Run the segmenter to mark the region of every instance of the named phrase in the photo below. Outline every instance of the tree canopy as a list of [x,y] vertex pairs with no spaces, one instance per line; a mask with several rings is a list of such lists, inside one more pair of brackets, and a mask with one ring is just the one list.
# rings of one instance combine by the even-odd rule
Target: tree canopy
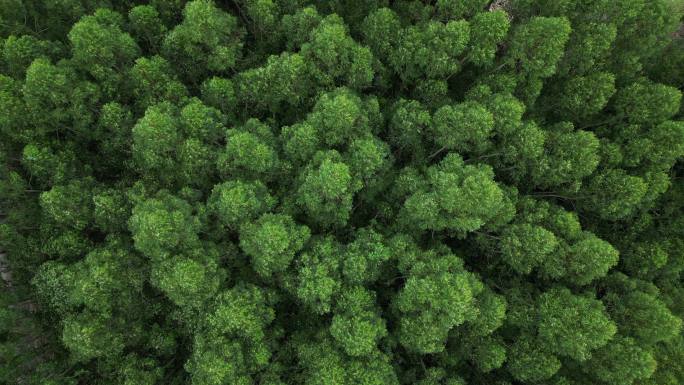
[[684,383],[684,6],[683,0],[0,0],[0,385],[672,385]]

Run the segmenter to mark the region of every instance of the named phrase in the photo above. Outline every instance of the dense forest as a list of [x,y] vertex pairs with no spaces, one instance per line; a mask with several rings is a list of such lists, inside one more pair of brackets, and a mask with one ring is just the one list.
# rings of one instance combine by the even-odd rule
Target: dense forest
[[684,86],[683,0],[0,0],[0,385],[96,385],[677,385],[684,384],[684,115],[681,90]]

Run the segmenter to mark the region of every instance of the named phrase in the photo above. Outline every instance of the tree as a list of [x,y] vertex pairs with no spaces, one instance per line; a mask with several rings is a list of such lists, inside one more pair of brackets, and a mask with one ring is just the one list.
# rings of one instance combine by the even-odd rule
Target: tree
[[193,383],[210,385],[228,382],[241,383],[253,381],[253,376],[266,366],[271,355],[266,336],[266,329],[273,321],[275,316],[267,293],[253,285],[242,285],[222,292],[216,297],[210,311],[202,321],[199,332],[193,342],[193,353],[185,366],[191,376]]
[[147,256],[155,260],[162,260],[181,250],[195,247],[198,241],[197,234],[199,224],[196,217],[192,216],[192,207],[186,202],[162,190],[157,197],[149,198],[135,204],[128,225],[133,237],[136,249]]
[[647,190],[647,186],[643,179],[637,176],[628,175],[623,169],[610,169],[592,177],[584,190],[587,198],[581,202],[588,209],[595,212],[603,218],[611,220],[624,218],[634,212],[645,195]]
[[170,64],[167,60],[159,56],[153,56],[150,58],[143,57],[137,59],[130,71],[130,82],[133,88],[132,91],[135,98],[139,109],[144,110],[154,105],[165,101],[173,103],[179,104],[187,98],[188,92],[185,86],[179,81]]
[[64,125],[71,123],[73,117],[71,112],[74,90],[72,83],[74,72],[68,68],[53,65],[46,58],[38,58],[31,63],[26,72],[26,79],[21,90],[28,120],[36,125],[37,132],[32,134],[39,136],[43,133],[54,131],[58,129],[63,129]]
[[337,257],[342,251],[342,247],[331,237],[311,239],[308,249],[302,253],[296,262],[297,273],[294,291],[297,298],[307,309],[319,314],[324,314],[331,311],[333,302],[341,288],[340,263]]
[[244,10],[245,15],[249,18],[251,28],[253,35],[264,43],[270,40],[276,40],[276,35],[268,32],[275,30],[281,15],[281,13],[278,1],[268,0],[241,0],[241,4]]
[[539,157],[537,162],[531,166],[531,176],[541,188],[548,188],[560,186],[568,186],[572,189],[581,185],[581,181],[592,174],[599,164],[599,141],[593,133],[581,130],[574,130],[572,125],[562,123],[553,127],[552,131],[548,135],[544,144],[544,156]]
[[579,285],[586,285],[598,278],[605,276],[610,268],[617,264],[619,258],[618,251],[613,248],[609,243],[592,235],[588,235],[583,239],[573,244],[567,249],[566,264],[566,278],[572,282]]
[[[508,32],[510,26],[509,15],[503,11],[498,10],[493,12],[481,12],[474,15],[471,24],[471,43],[468,49],[469,51],[467,57],[470,62],[479,66],[488,66],[492,64],[495,58],[499,44],[502,43]],[[459,4],[456,2],[448,1],[453,4]]]
[[194,82],[200,82],[207,72],[224,73],[233,68],[240,56],[240,51],[243,33],[237,23],[237,18],[220,9],[210,0],[195,0],[187,3],[183,11],[183,22],[170,31],[164,39],[162,49],[164,56],[176,66],[182,75]]
[[370,85],[374,72],[372,66],[372,55],[369,49],[358,44],[348,35],[347,27],[339,16],[333,14],[324,18],[310,34],[310,39],[302,45],[301,52],[304,59],[311,63],[314,77],[321,86],[328,88],[345,85],[353,89],[362,89]]
[[179,112],[182,128],[185,136],[198,139],[203,142],[213,144],[218,142],[224,134],[225,128],[224,129],[225,119],[221,112],[215,108],[207,106],[197,99],[193,97]]
[[345,224],[349,218],[352,207],[353,195],[361,186],[352,177],[349,166],[343,162],[339,153],[333,150],[317,153],[312,161],[303,171],[299,178],[296,202],[308,215],[311,221],[316,224],[325,227]]
[[126,231],[127,227],[127,221],[130,216],[131,210],[130,204],[125,195],[117,189],[106,189],[93,194],[92,200],[93,204],[93,222],[100,230],[113,233]]
[[65,346],[71,350],[72,359],[77,362],[87,362],[94,358],[105,356],[115,356],[121,353],[124,347],[124,343],[121,335],[115,335],[111,330],[105,319],[100,318],[96,315],[85,313],[77,316],[70,316],[65,319],[62,340]]
[[584,361],[591,357],[592,351],[607,344],[616,332],[616,326],[608,316],[602,303],[595,299],[574,295],[566,288],[554,288],[542,294],[537,301],[537,308],[539,320],[538,329],[538,336],[551,352],[572,358],[579,361]]
[[63,48],[60,44],[51,41],[39,39],[31,35],[9,35],[4,41],[2,47],[2,60],[7,74],[19,80],[24,77],[27,69],[35,59],[42,57],[51,60],[58,58]]
[[[615,19],[611,23],[601,22],[597,20],[592,20],[592,17],[585,17],[585,21],[577,23],[573,23],[573,31],[568,42],[565,56],[560,64],[559,73],[566,73],[571,72],[579,74],[585,74],[598,66],[602,67],[609,56],[611,48],[617,37],[619,20]],[[605,5],[605,1],[603,4],[597,3],[598,8]]]
[[501,251],[503,260],[517,272],[523,274],[528,274],[535,268],[544,264],[551,253],[557,252],[558,245],[559,243],[553,233],[543,227],[527,224],[516,224],[505,228],[501,237]]
[[[69,184],[65,186],[55,186],[49,191],[43,192],[40,196],[40,203],[45,215],[46,219],[54,221],[56,224],[81,230],[88,226],[92,220],[93,203],[90,200],[92,195],[88,180],[82,181],[73,181]],[[79,197],[75,201],[74,197]]]
[[379,278],[383,264],[391,258],[391,254],[390,250],[385,244],[383,237],[372,229],[366,228],[357,230],[354,241],[347,245],[342,260],[342,273],[347,282],[351,284],[361,284],[369,282],[375,282]]
[[443,368],[436,367],[426,368],[424,377],[416,384],[425,385],[436,385],[440,384],[453,385],[461,385],[464,383],[462,379],[458,377],[449,377],[446,372]]
[[349,89],[343,87],[321,95],[312,111],[307,117],[307,121],[322,132],[324,132],[323,139],[324,143],[330,146],[335,146],[347,143],[353,138],[361,136],[372,130],[373,107],[372,101],[364,102],[359,96]]
[[445,106],[436,111],[433,117],[435,140],[436,144],[443,149],[455,150],[461,153],[480,153],[486,150],[490,145],[488,140],[492,132],[494,121],[492,114],[483,106],[476,102],[468,102],[453,106]]
[[517,379],[524,382],[531,381],[535,382],[551,378],[561,367],[561,362],[555,355],[543,349],[539,344],[535,343],[533,337],[526,336],[516,341],[510,351],[507,368],[510,373]]
[[625,271],[631,275],[637,277],[650,277],[658,273],[655,273],[667,264],[669,257],[667,249],[663,247],[658,243],[654,242],[642,242],[631,245],[627,254],[622,256],[621,263]]
[[399,19],[395,12],[389,8],[381,8],[367,15],[363,24],[362,32],[364,36],[364,41],[370,48],[376,57],[388,57],[395,50],[398,43],[401,29],[401,24]]
[[387,334],[385,322],[374,308],[374,295],[361,287],[354,287],[347,291],[343,292],[337,304],[330,328],[331,335],[349,356],[364,356],[373,352],[376,348],[377,341]]
[[460,63],[460,58],[470,40],[470,27],[467,21],[459,20],[443,23],[432,21],[421,26],[411,26],[401,30],[397,47],[391,54],[389,58],[393,70],[406,82],[410,82],[422,77],[433,78],[444,78],[458,73],[461,68]]
[[408,277],[404,286],[395,298],[393,305],[402,315],[399,326],[399,341],[405,348],[420,354],[437,353],[443,351],[449,331],[453,328],[472,318],[476,311],[474,305],[474,297],[480,289],[480,282],[463,270],[463,261],[454,255],[445,255],[441,256],[428,252],[423,252],[414,263],[412,268],[407,269]]
[[670,118],[676,114],[680,107],[681,97],[681,92],[669,86],[645,81],[641,81],[633,84],[620,90],[616,95],[615,106],[617,114],[622,117],[626,117],[630,122],[639,123],[660,123]]
[[[126,164],[130,150],[129,148],[132,134],[132,128],[135,123],[131,110],[127,107],[115,102],[111,102],[102,106],[97,124],[97,137],[102,139],[98,147],[98,151],[106,161],[102,167],[108,168],[109,172],[113,174],[120,173]],[[58,167],[63,169],[67,164]],[[75,158],[75,154],[68,157]]]
[[92,16],[86,16],[74,25],[68,35],[72,48],[72,59],[75,65],[81,69],[87,71],[100,83],[108,94],[112,95],[116,88],[115,82],[120,78],[120,72],[132,64],[133,60],[139,56],[139,48],[132,37],[121,30],[123,19],[120,14],[104,9],[100,9]]
[[246,182],[237,180],[222,183],[214,186],[210,197],[207,204],[208,210],[215,215],[221,223],[230,229],[237,230],[243,224],[254,220],[272,209],[276,202],[264,184],[258,181],[254,182]]
[[[175,304],[180,307],[192,307],[196,309],[200,308],[215,295],[219,288],[222,277],[217,264],[218,256],[214,249],[197,249],[189,252],[187,256],[172,256],[154,265],[151,274],[150,280],[157,287]],[[198,251],[201,255],[195,256]]]
[[411,153],[416,158],[420,159],[426,156],[424,153],[426,136],[432,126],[432,117],[427,108],[417,101],[400,99],[393,107],[393,111],[388,123],[389,139],[389,143],[403,152]]
[[592,357],[589,363],[594,375],[601,380],[609,384],[633,384],[636,380],[647,379],[652,375],[656,368],[656,362],[651,353],[642,349],[630,337],[622,337],[616,336],[613,341],[609,342],[605,347],[598,350]]
[[250,69],[240,73],[236,77],[236,93],[237,101],[246,106],[262,111],[278,111],[282,105],[291,106],[299,106],[303,104],[310,89],[310,71],[305,64],[305,59],[299,54],[295,53],[291,54],[286,52],[279,56],[271,55],[264,66]]
[[330,338],[319,338],[297,344],[297,356],[299,365],[304,368],[299,380],[306,385],[358,384],[362,385],[383,384],[398,385],[399,381],[395,372],[390,364],[388,356],[378,351],[369,357],[355,358],[350,359],[336,349]]
[[493,174],[492,169],[484,165],[466,165],[458,155],[452,153],[448,155],[437,165],[430,167],[427,171],[428,186],[413,193],[406,199],[402,210],[407,226],[421,230],[450,231],[460,234],[476,230],[495,218],[504,205],[503,192],[493,180]]
[[571,32],[570,22],[564,17],[534,17],[525,23],[520,25],[513,32],[507,57],[509,65],[519,65],[520,71],[524,74],[542,78],[549,77],[555,73],[557,64],[562,56]]
[[201,88],[202,101],[207,105],[218,109],[225,114],[229,114],[234,113],[237,101],[235,94],[235,90],[234,83],[229,79],[217,77],[213,77],[203,81]]
[[278,155],[273,147],[274,138],[270,128],[256,119],[250,119],[241,128],[226,130],[226,145],[223,151],[218,155],[217,162],[218,171],[224,175],[240,176],[248,179],[261,177],[267,179],[278,171],[279,163]]
[[486,336],[492,334],[496,330],[503,325],[506,317],[507,303],[504,297],[494,292],[486,286],[475,299],[477,304],[478,312],[477,316],[468,323],[468,333],[477,336]]
[[600,112],[607,104],[615,92],[615,77],[612,73],[598,72],[587,76],[576,77],[568,80],[564,85],[557,104],[560,110],[560,118],[575,121],[582,121]]
[[136,123],[132,130],[132,149],[134,161],[140,173],[152,177],[158,177],[163,181],[167,183],[173,179],[177,165],[175,159],[176,150],[181,141],[181,134],[178,122],[174,115],[176,110],[171,104],[164,103],[151,106],[145,111],[145,115]]
[[370,191],[372,186],[377,185],[382,185],[381,179],[391,166],[392,161],[389,147],[386,143],[374,136],[369,135],[365,137],[356,139],[350,143],[346,156],[346,161],[349,165],[351,172],[355,179],[360,180],[366,188]]
[[[647,293],[640,291],[634,291],[621,296],[612,298],[611,302],[615,307],[612,312],[612,316],[615,320],[622,333],[627,336],[631,336],[638,341],[642,341],[647,344],[653,344],[673,338],[678,334],[681,329],[682,323],[681,319],[673,315],[663,302],[656,297]],[[651,325],[658,325],[657,327]]]
[[153,5],[140,5],[130,9],[128,16],[131,31],[137,40],[139,45],[145,47],[152,52],[158,53],[161,46],[162,38],[167,32],[167,28],[163,23],[157,10]]
[[297,10],[294,14],[288,14],[283,16],[280,21],[280,29],[286,41],[286,46],[289,51],[292,51],[302,47],[307,41],[311,32],[320,24],[322,17],[314,6],[308,6]]
[[310,235],[310,231],[307,227],[298,225],[288,216],[279,214],[265,214],[253,223],[246,223],[240,229],[240,246],[245,253],[251,257],[254,270],[263,277],[268,277],[275,273],[282,272],[287,268],[294,257],[295,253],[302,249]]

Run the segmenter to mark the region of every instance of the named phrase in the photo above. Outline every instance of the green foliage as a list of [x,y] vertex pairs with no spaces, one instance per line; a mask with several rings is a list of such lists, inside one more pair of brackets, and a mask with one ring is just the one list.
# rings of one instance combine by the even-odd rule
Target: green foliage
[[213,304],[199,325],[199,331],[194,338],[192,354],[185,367],[192,379],[192,383],[205,385],[229,383],[252,383],[254,375],[266,366],[271,355],[266,337],[266,329],[274,318],[274,312],[270,305],[267,293],[252,285],[243,285],[218,293]]
[[333,300],[341,288],[340,265],[337,257],[342,251],[341,245],[330,237],[319,239],[313,239],[309,248],[306,252],[302,253],[297,262],[297,274],[295,292],[296,297],[307,308],[321,315],[330,312]]
[[544,153],[531,167],[530,177],[542,188],[548,188],[562,186],[575,187],[571,185],[582,180],[592,174],[598,166],[600,158],[598,153],[600,145],[599,141],[593,133],[581,130],[574,130],[572,125],[562,123],[555,126],[545,139],[544,148]]
[[268,211],[274,206],[275,202],[274,198],[270,195],[267,188],[260,181],[252,182],[245,182],[237,180],[222,183],[215,186],[212,190],[211,195],[207,203],[207,208],[210,212],[214,213],[220,222],[227,227],[234,230],[238,229],[241,224],[251,221],[257,218],[262,214]]
[[576,121],[581,121],[601,111],[608,103],[610,99],[615,92],[615,76],[611,73],[597,72],[586,76],[576,77],[568,80],[564,85],[560,97],[556,103],[560,111],[561,118]]
[[355,42],[349,35],[346,26],[341,18],[334,13],[324,18],[311,32],[309,41],[303,44],[301,50],[302,57],[312,66],[312,74],[317,82],[324,87],[330,87],[336,85],[345,85],[355,89],[361,89],[369,86],[373,78],[372,55],[369,49]]
[[652,344],[673,338],[680,333],[682,325],[682,320],[672,314],[665,304],[656,297],[647,293],[640,291],[635,291],[620,297],[618,302],[615,303],[615,308],[612,312],[615,319],[622,333],[648,344]]
[[147,256],[154,259],[163,259],[180,249],[194,247],[198,241],[197,232],[199,225],[196,218],[192,214],[192,207],[185,201],[166,192],[162,191],[154,198],[145,199],[134,206],[128,225],[135,243],[135,248]]
[[684,211],[683,8],[679,0],[315,0],[0,0],[0,384],[262,385],[671,385],[684,383]]
[[361,136],[371,130],[373,113],[377,113],[377,105],[374,106],[372,101],[364,102],[358,95],[346,88],[339,88],[333,91],[323,94],[317,101],[312,111],[307,117],[306,122],[317,128],[321,134],[323,143],[330,146],[334,146],[344,144],[355,137]]
[[461,234],[479,229],[488,222],[493,221],[503,208],[504,204],[504,197],[503,192],[499,186],[493,179],[493,170],[487,165],[466,165],[458,154],[450,153],[439,164],[432,166],[426,170],[427,186],[418,189],[409,196],[404,203],[402,213],[408,227],[423,230],[447,230]]
[[150,50],[155,52],[158,51],[161,45],[162,38],[168,30],[160,18],[160,14],[154,6],[150,5],[140,5],[130,9],[128,16],[131,31],[139,44],[145,46]]
[[195,78],[206,74],[210,71],[217,73],[225,73],[235,66],[240,56],[240,49],[242,45],[242,32],[237,22],[236,17],[220,9],[210,0],[195,0],[187,3],[183,11],[183,22],[179,24],[166,35],[163,42],[162,51],[169,60],[174,63],[180,73],[190,78]]
[[303,367],[303,372],[297,379],[299,383],[310,385],[329,385],[338,384],[349,385],[356,384],[365,385],[386,384],[395,385],[399,384],[396,374],[389,362],[389,357],[380,352],[375,352],[371,357],[351,358],[345,356],[343,352],[337,350],[328,338],[320,338],[320,340],[304,341],[297,345],[297,356]]
[[282,105],[289,106],[298,106],[302,104],[308,93],[309,80],[310,74],[304,59],[300,54],[286,52],[278,56],[273,55],[268,58],[264,66],[250,69],[240,73],[236,77],[236,95],[239,102],[249,108],[254,108],[260,111],[278,111]]
[[536,382],[551,378],[561,367],[561,361],[554,355],[545,350],[543,345],[540,344],[531,337],[523,337],[516,341],[509,354],[508,369],[515,379],[525,382]]
[[132,91],[138,107],[143,110],[156,104],[165,101],[178,103],[187,97],[187,89],[182,83],[178,81],[170,63],[160,56],[153,56],[149,58],[143,57],[137,59],[130,71],[130,82],[132,86]]
[[325,227],[336,225],[344,225],[348,221],[352,208],[353,194],[361,187],[358,181],[353,180],[350,168],[341,158],[340,154],[334,150],[324,152],[318,152],[312,161],[302,172],[299,178],[296,202],[309,217],[312,222]]
[[362,31],[364,38],[364,43],[368,45],[372,50],[373,54],[377,57],[386,57],[392,53],[398,43],[401,29],[401,23],[395,12],[389,8],[381,8],[367,15],[364,21]]
[[428,109],[419,102],[414,100],[409,100],[401,99],[395,103],[391,116],[389,117],[388,128],[389,142],[400,151],[408,153],[419,159],[425,156],[425,137],[429,129],[432,125],[432,118]]
[[364,356],[374,352],[377,341],[386,336],[387,332],[385,322],[374,308],[374,296],[363,288],[355,287],[343,292],[337,304],[330,328],[331,335],[349,356]]
[[87,361],[93,358],[110,355],[116,355],[121,352],[124,344],[120,336],[113,335],[109,330],[105,320],[93,315],[85,314],[79,317],[69,317],[64,319],[64,329],[62,340],[66,348],[71,349],[72,359],[76,361]]
[[520,224],[507,227],[502,234],[501,243],[501,251],[503,260],[517,272],[524,274],[529,274],[534,268],[543,264],[548,255],[557,250],[558,242],[554,234],[543,227],[526,224]]
[[68,35],[72,50],[72,59],[75,66],[80,69],[86,71],[95,79],[101,82],[109,93],[116,92],[116,85],[111,83],[120,76],[121,70],[128,67],[139,54],[139,48],[131,36],[121,30],[123,19],[120,14],[104,9],[100,9],[92,16],[86,16],[74,25]]
[[682,96],[681,92],[670,86],[648,82],[638,82],[620,90],[616,96],[615,107],[618,115],[625,118],[631,122],[638,123],[658,123],[667,120],[676,114],[679,109]]
[[584,285],[588,284],[595,279],[605,276],[610,268],[617,264],[618,260],[618,252],[607,242],[592,235],[590,235],[571,245],[567,251],[566,261],[567,279],[579,285]]
[[307,41],[310,34],[320,23],[322,19],[322,17],[314,6],[308,6],[299,9],[293,14],[284,15],[280,22],[280,30],[284,37],[288,51],[291,51],[301,47]]
[[436,7],[441,16],[448,19],[458,19],[473,15],[484,8],[487,4],[487,2],[482,0],[468,0],[464,1],[444,0],[438,0],[436,3]]
[[[510,22],[507,13],[503,11],[495,11],[493,12],[481,12],[474,15],[471,24],[471,44],[469,48],[468,59],[471,63],[480,66],[486,66],[492,64],[496,54],[498,44],[502,43],[508,32],[510,26]],[[453,4],[458,2],[450,1]]]
[[630,175],[621,169],[611,169],[595,175],[590,181],[586,188],[587,195],[586,200],[581,203],[588,209],[596,213],[603,218],[610,219],[618,219],[623,218],[631,214],[643,199],[647,191],[648,187],[642,178]]
[[131,147],[135,164],[143,175],[159,176],[161,178],[169,178],[176,166],[174,156],[181,139],[179,125],[173,114],[173,107],[169,104],[159,104],[148,108],[143,116],[135,125],[132,130],[132,137],[133,143]]
[[445,78],[458,73],[461,68],[460,64],[461,56],[464,52],[470,39],[470,27],[467,21],[460,20],[444,23],[432,21],[423,25],[411,26],[401,30],[396,47],[389,55],[390,64],[396,73],[405,81],[410,82],[422,77],[433,78]]
[[19,36],[11,35],[5,39],[1,51],[0,49],[2,60],[6,73],[11,76],[18,79],[22,78],[25,74],[27,69],[35,59],[42,57],[50,59],[56,58],[62,49],[59,44],[45,40],[41,40],[31,35],[23,35]]
[[64,186],[55,186],[49,191],[44,192],[40,196],[40,203],[47,220],[53,220],[56,224],[67,227],[71,227],[82,231],[89,223],[92,216],[92,210],[91,193],[89,190],[87,181],[74,181],[69,184]]
[[235,90],[233,82],[229,79],[217,77],[213,77],[206,80],[202,85],[201,90],[201,94],[203,102],[208,105],[218,109],[224,113],[228,114],[234,111],[236,102]]
[[600,349],[593,355],[589,365],[595,377],[608,384],[631,384],[638,380],[647,379],[652,375],[656,368],[656,362],[651,353],[639,347],[633,340],[628,337],[617,337],[604,347]]
[[275,214],[265,214],[254,222],[243,225],[240,230],[240,245],[242,249],[251,259],[254,270],[263,277],[268,277],[272,274],[280,272],[286,269],[294,257],[295,253],[301,250],[310,235],[309,229],[304,226],[297,226],[290,216]]
[[566,17],[535,17],[517,27],[511,39],[508,55],[510,63],[519,66],[523,75],[545,78],[553,75],[556,70],[556,65],[562,56],[571,31],[571,26]]
[[373,230],[366,228],[357,230],[355,240],[347,245],[342,262],[342,273],[347,282],[354,284],[361,284],[375,281],[379,278],[383,264],[391,258],[391,250],[386,246],[382,236]]
[[472,318],[477,312],[473,297],[481,288],[481,283],[468,273],[463,270],[463,261],[456,256],[449,254],[440,256],[429,252],[420,254],[417,260],[413,260],[413,266],[407,269],[408,277],[404,286],[395,298],[393,304],[402,315],[399,327],[399,341],[406,349],[422,354],[443,352],[448,333],[451,329]]
[[616,332],[616,327],[606,313],[604,306],[600,301],[590,298],[574,295],[567,289],[552,289],[538,297],[539,334],[538,338],[545,344],[547,349],[559,355],[567,356],[579,361],[583,361],[589,358],[592,351],[605,345],[613,336]]
[[433,117],[434,133],[434,139],[437,145],[445,149],[454,150],[460,153],[480,153],[486,150],[489,145],[488,139],[492,132],[494,121],[492,114],[484,107],[478,103],[474,102],[467,102],[454,106],[446,106],[442,107],[436,111]]
[[219,172],[227,176],[241,176],[248,179],[261,177],[267,180],[270,176],[276,173],[279,161],[278,156],[271,144],[274,140],[270,128],[256,119],[250,119],[243,127],[227,130],[225,135],[226,145],[223,151],[217,157],[217,168]]

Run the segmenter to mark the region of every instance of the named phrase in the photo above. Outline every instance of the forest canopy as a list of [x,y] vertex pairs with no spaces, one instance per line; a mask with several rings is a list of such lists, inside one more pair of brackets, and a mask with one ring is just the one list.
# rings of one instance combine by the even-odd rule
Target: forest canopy
[[684,107],[684,2],[669,0],[0,0],[0,384],[71,385],[684,385]]

